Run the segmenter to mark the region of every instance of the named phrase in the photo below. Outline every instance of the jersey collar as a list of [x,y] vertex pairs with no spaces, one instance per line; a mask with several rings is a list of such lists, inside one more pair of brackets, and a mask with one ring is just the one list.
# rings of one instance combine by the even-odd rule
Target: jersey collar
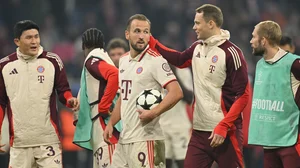
[[147,45],[145,49],[138,55],[134,58],[131,57],[131,55],[129,55],[129,62],[133,61],[140,62],[146,53],[149,48],[149,45]]
[[284,50],[280,48],[279,49],[278,51],[273,58],[266,60],[265,61],[270,64],[272,64],[276,62],[280,59],[285,55],[288,53]]

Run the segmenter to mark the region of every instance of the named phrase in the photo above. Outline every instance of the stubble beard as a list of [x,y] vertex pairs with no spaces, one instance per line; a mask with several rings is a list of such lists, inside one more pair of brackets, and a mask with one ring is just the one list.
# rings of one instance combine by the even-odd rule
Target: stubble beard
[[256,48],[253,48],[253,55],[256,56],[263,56],[265,52],[265,48],[260,45]]
[[136,51],[139,53],[140,53],[145,50],[145,48],[148,46],[146,45],[142,48],[137,47],[137,44],[130,43],[131,47]]

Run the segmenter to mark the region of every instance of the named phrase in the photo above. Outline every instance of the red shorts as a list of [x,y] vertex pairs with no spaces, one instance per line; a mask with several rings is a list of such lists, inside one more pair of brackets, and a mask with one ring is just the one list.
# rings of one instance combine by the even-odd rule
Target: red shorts
[[243,141],[243,136],[242,129],[236,129],[238,130],[229,132],[223,144],[218,147],[214,148],[210,146],[211,140],[208,139],[212,133],[203,131],[193,130],[192,136],[188,146],[187,154],[185,159],[184,168],[210,168],[213,162],[216,161],[218,164],[219,168],[244,168],[242,149]]
[[264,149],[264,167],[267,168],[300,168],[300,151],[299,149],[300,143],[297,143],[297,144],[291,147],[285,147],[274,149]]

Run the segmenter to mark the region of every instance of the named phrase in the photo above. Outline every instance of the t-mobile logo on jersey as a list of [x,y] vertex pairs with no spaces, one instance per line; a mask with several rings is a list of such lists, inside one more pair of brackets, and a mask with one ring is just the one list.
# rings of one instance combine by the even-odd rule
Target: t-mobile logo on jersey
[[45,82],[44,81],[44,75],[38,75],[38,81],[41,83]]
[[122,88],[121,90],[122,94],[124,94],[125,95],[123,99],[124,100],[128,100],[128,95],[131,94],[132,80],[122,80],[121,84]]
[[214,73],[212,72],[215,71],[215,66],[214,65],[210,65],[209,69],[210,73]]

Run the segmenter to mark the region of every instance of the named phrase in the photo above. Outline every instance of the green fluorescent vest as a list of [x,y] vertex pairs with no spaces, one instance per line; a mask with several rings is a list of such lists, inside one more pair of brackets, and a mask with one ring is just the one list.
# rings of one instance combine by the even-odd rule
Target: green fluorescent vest
[[257,63],[256,70],[256,74],[254,87],[254,91],[250,121],[249,132],[249,144],[265,146],[278,147],[291,146],[295,144],[298,136],[299,113],[300,113],[299,109],[295,102],[293,92],[291,86],[291,69],[293,62],[300,57],[289,53],[273,64],[268,64],[263,58]]

